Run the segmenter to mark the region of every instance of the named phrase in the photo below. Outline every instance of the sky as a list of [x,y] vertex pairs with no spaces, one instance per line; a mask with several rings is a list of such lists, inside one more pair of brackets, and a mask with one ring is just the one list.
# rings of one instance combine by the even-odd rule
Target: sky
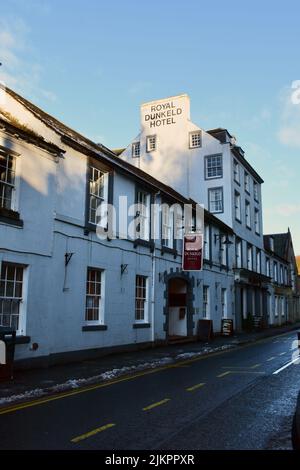
[[73,128],[95,141],[112,148],[126,147],[139,131],[139,108],[141,103],[183,93],[190,95],[192,121],[203,129],[225,127],[236,137],[248,160],[265,181],[263,189],[264,233],[283,232],[291,229],[296,253],[300,255],[300,201],[299,197],[300,171],[300,5],[298,1],[255,0],[249,1],[156,0],[148,1],[138,0],[7,0],[1,2],[0,19],[0,80]]

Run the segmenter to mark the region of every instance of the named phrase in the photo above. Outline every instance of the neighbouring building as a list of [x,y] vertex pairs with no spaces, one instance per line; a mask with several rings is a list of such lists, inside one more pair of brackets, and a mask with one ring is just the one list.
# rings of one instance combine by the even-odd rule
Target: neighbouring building
[[267,266],[263,235],[262,200],[261,187],[263,180],[246,158],[243,150],[227,129],[219,128],[206,131],[192,122],[190,115],[190,101],[188,95],[184,94],[146,103],[141,106],[141,130],[126,149],[118,151],[120,158],[151,174],[177,190],[188,198],[192,198],[233,229],[235,250],[231,252],[234,258],[229,262],[234,268],[234,284],[232,288],[235,293],[234,311],[236,328],[241,329],[254,322],[257,327],[267,325],[272,317],[274,302],[269,299],[270,291],[274,281]]
[[[231,261],[234,256],[233,229],[213,214],[205,210],[204,272],[182,272],[182,248],[180,240],[174,240],[174,218],[169,211],[153,215],[150,209],[150,202],[165,206],[191,204],[191,199],[136,167],[122,160],[104,146],[95,144],[46,113],[10,89],[5,90],[5,103],[0,109],[0,325],[17,329],[16,359],[20,365],[47,364],[87,357],[118,349],[145,347],[155,342],[168,342],[174,339],[195,337],[199,318],[212,319],[215,332],[220,332],[222,318],[232,318],[235,322],[233,285],[234,273]],[[106,202],[114,204],[118,217],[115,236],[98,239],[95,226],[99,221],[96,209]],[[123,214],[119,198],[126,195],[128,204],[138,203],[141,221],[133,239],[122,235],[120,218]],[[158,239],[151,238],[153,223],[157,227]],[[133,213],[128,217],[132,222],[138,214]]]

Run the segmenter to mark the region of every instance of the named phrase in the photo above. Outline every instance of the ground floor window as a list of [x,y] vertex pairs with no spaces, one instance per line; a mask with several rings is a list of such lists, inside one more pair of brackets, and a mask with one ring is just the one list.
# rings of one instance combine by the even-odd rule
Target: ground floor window
[[21,306],[23,298],[23,266],[3,262],[1,266],[0,293],[0,326],[9,327],[15,329],[17,332],[20,328],[20,322]]
[[146,322],[148,319],[147,311],[148,309],[148,294],[147,281],[147,277],[139,275],[137,275],[136,278],[136,283],[135,306],[135,321],[138,322]]
[[87,272],[86,291],[86,301],[85,320],[86,322],[103,323],[102,305],[101,304],[102,279],[103,273],[100,269],[88,268]]
[[205,318],[209,318],[209,286],[203,286],[203,317]]

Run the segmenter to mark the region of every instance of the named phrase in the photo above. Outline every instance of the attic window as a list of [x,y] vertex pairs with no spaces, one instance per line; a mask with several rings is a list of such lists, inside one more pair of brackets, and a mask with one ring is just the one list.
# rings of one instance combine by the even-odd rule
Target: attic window
[[134,142],[132,145],[132,158],[139,158],[140,156],[140,142]]
[[147,136],[147,144],[146,146],[147,152],[155,151],[157,147],[157,142],[156,135],[150,135],[152,136]]
[[192,148],[198,148],[202,146],[201,131],[197,131],[195,132],[191,132],[189,135],[189,147]]

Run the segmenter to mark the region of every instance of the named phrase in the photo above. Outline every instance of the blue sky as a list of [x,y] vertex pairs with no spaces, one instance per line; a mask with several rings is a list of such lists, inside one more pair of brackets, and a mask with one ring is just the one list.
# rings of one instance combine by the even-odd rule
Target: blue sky
[[47,111],[87,136],[112,148],[126,146],[139,131],[139,107],[142,102],[186,92],[190,95],[192,120],[202,128],[225,127],[236,136],[248,159],[266,181],[263,188],[265,233],[285,231],[289,225],[292,231],[296,250],[300,255],[300,203],[299,199],[300,169],[300,104],[293,104],[291,100],[293,82],[300,79],[300,30],[299,26],[300,4],[295,1],[276,2],[256,0],[245,2],[216,0],[210,3],[199,0],[172,1],[98,0],[7,0],[1,4],[0,25],[0,78]]

